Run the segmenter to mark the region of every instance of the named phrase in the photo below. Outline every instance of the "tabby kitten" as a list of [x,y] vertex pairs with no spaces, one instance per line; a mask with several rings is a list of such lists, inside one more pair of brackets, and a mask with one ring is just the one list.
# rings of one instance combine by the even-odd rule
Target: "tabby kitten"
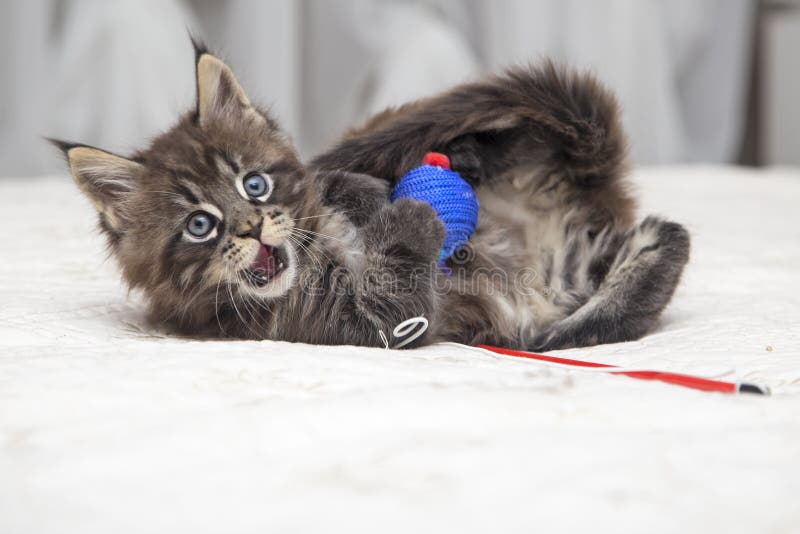
[[[625,185],[625,143],[614,98],[591,77],[559,69],[550,63],[458,87],[441,95],[379,114],[306,167],[269,113],[252,104],[224,62],[198,47],[196,57],[197,107],[144,150],[127,159],[89,146],[55,141],[64,152],[76,182],[98,210],[101,228],[128,284],[145,292],[152,322],[189,335],[381,346],[398,322],[423,315],[431,326],[413,345],[445,340],[544,350],[634,339],[649,331],[671,297],[688,257],[689,236],[682,226],[651,217],[634,226],[633,202]],[[455,169],[474,186],[481,202],[478,229],[443,269],[435,265],[445,231],[429,205],[411,200],[388,201],[391,184],[432,149],[449,155]]]

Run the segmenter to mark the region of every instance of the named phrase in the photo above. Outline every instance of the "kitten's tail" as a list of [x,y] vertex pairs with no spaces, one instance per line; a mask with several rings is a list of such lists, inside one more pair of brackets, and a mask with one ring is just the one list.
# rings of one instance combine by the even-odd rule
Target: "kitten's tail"
[[[462,85],[438,96],[384,111],[370,119],[364,126],[350,131],[338,144],[311,163],[319,169],[340,169],[368,174],[393,181],[420,162],[425,152],[443,147],[465,136],[484,134],[495,136],[513,132],[515,140],[525,144],[523,152],[537,155],[540,162],[553,164],[568,176],[581,181],[617,177],[624,174],[627,144],[619,119],[618,105],[614,96],[590,74],[575,72],[546,61],[539,65],[513,69],[484,81]],[[509,166],[519,162],[509,161]]]

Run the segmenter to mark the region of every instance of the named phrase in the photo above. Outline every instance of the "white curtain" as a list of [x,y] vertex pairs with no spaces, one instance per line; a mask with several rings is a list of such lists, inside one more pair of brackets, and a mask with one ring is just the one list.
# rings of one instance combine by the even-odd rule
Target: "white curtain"
[[432,93],[484,72],[547,55],[593,71],[619,93],[635,160],[641,164],[694,161],[725,162],[734,160],[741,135],[755,4],[752,0],[381,0],[228,0],[15,0],[0,5],[0,105],[0,175],[40,174],[60,168],[53,152],[39,138],[44,135],[81,141],[125,152],[170,125],[193,102],[192,55],[187,28],[201,36],[231,64],[253,99],[270,106],[307,156],[327,146],[339,131],[377,109]]
[[502,0],[503,9],[497,9],[487,2],[474,2],[480,14],[486,62],[493,67],[510,61],[526,61],[532,54],[545,54],[562,59],[573,65],[591,69],[616,91],[623,105],[626,126],[632,140],[632,151],[636,161],[647,163],[694,161],[726,162],[736,157],[743,124],[756,4],[753,0],[608,0],[589,2],[582,0]]

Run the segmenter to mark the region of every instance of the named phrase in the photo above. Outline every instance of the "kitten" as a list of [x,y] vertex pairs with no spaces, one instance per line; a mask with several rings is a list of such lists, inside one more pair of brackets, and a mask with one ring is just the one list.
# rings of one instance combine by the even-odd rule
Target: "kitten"
[[[64,152],[76,183],[97,208],[101,228],[129,286],[144,290],[153,323],[190,335],[380,346],[398,323],[415,316],[427,317],[430,327],[412,346],[444,340],[543,350],[635,339],[649,331],[672,295],[688,256],[689,236],[681,226],[651,217],[634,226],[633,202],[625,184],[625,143],[614,98],[590,76],[564,71],[547,62],[539,68],[519,69],[378,115],[305,167],[270,113],[253,105],[226,64],[198,46],[196,57],[197,107],[144,150],[128,158],[83,145],[54,141]],[[475,187],[482,206],[475,235],[441,269],[436,262],[445,231],[430,206],[413,200],[388,201],[391,184],[432,150],[448,153],[456,170]]]

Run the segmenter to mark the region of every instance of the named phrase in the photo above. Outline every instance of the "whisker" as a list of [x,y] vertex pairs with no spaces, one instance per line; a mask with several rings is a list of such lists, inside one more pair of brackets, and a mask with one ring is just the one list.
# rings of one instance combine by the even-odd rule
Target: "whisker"
[[335,261],[328,253],[321,243],[315,240],[308,242],[308,246],[313,250],[322,255],[324,259],[331,263],[335,263]]
[[[303,246],[302,239],[297,239],[300,237],[306,238],[310,236],[304,236],[301,234],[297,235],[292,236],[300,246],[304,248],[309,254],[309,255],[313,256],[312,247],[314,247],[316,251],[324,256],[325,260],[329,262],[333,262],[333,260],[316,240],[312,240],[307,242],[307,246]],[[321,263],[319,267],[322,267]]]
[[[275,312],[265,303],[261,301],[252,295],[244,295],[245,300],[247,300],[257,308],[257,309],[261,309],[269,313],[274,316]],[[258,326],[263,326],[262,324]]]
[[294,228],[293,230],[304,232],[314,235],[331,239],[344,243],[342,239],[326,234],[309,230],[298,228]]
[[[260,321],[262,317],[258,312],[259,308],[270,313],[274,316],[274,312],[265,304],[261,302],[254,296],[245,291],[241,294],[242,298],[242,301],[251,317],[258,326],[261,326]],[[247,282],[241,274],[240,272],[237,272],[237,282],[241,284]],[[251,303],[254,307],[250,307]]]
[[[258,315],[257,310],[253,309],[250,304],[251,302],[250,297],[246,292],[241,293],[242,298],[241,303],[245,309],[255,325],[261,324],[256,315]],[[239,277],[239,281],[241,284],[241,277]]]
[[219,316],[218,298],[219,296],[219,287],[223,277],[223,273],[220,273],[216,286],[215,297],[215,314],[216,320],[220,329],[223,334],[228,335],[221,323]]
[[317,265],[321,267],[321,264],[316,256],[314,256],[310,249],[294,236],[290,235],[286,235],[287,239],[294,244],[308,255],[310,259],[316,263]]
[[311,261],[314,266],[320,270],[324,268],[322,260],[309,248],[295,238],[290,236],[286,236],[301,249],[302,249]]
[[350,210],[341,210],[333,211],[330,213],[316,215],[297,218],[290,218],[290,220],[294,222],[304,220],[324,217],[331,216],[339,214],[344,214],[356,211],[354,208]]
[[256,338],[260,338],[256,331],[252,329],[243,316],[236,305],[236,300],[233,294],[230,283],[226,286],[231,299],[231,303],[233,306],[236,314],[241,321],[244,327],[245,326]]

